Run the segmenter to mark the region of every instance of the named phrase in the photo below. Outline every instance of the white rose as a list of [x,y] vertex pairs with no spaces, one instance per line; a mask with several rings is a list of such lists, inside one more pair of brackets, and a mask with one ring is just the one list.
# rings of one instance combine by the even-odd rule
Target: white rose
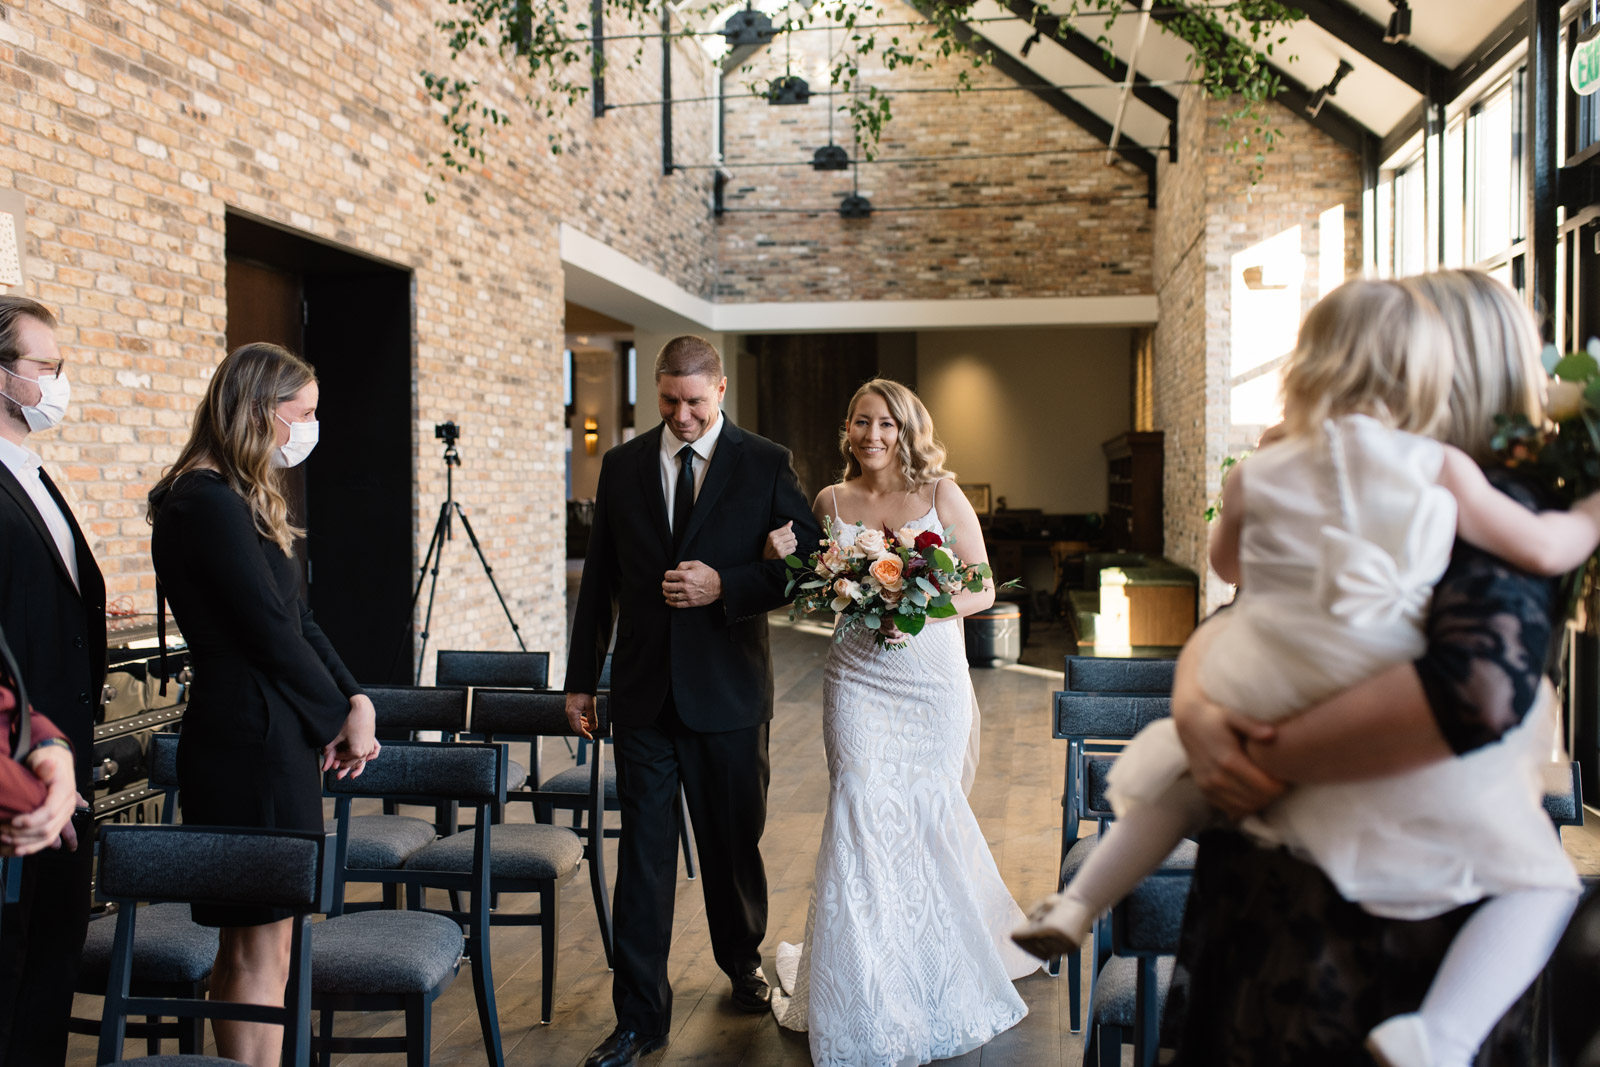
[[835,596],[831,604],[832,610],[836,612],[841,612],[845,610],[861,596],[862,591],[859,584],[848,579],[841,578],[834,583],[833,588]]
[[896,532],[896,537],[902,547],[913,550],[919,531],[910,527],[903,527]]
[[1582,409],[1584,393],[1583,386],[1577,383],[1561,381],[1553,381],[1549,384],[1546,412],[1550,419],[1557,422],[1565,421],[1576,417]]
[[879,530],[862,528],[858,531],[855,539],[856,547],[869,557],[880,558],[888,551],[883,533]]

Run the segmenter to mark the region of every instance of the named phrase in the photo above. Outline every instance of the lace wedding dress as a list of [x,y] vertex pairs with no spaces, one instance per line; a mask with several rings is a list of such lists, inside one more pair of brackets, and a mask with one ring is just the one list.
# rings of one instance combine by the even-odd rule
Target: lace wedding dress
[[[962,787],[976,705],[959,623],[932,622],[903,649],[879,650],[870,635],[858,630],[830,648],[824,679],[824,740],[831,785],[803,946],[780,944],[777,965],[781,987],[773,996],[774,1015],[785,1028],[807,1031],[815,1067],[903,1067],[962,1055],[1016,1024],[1028,1011],[1012,983],[1040,965],[1010,941],[1009,932],[1025,918],[1003,882]],[[941,530],[935,509],[911,526]]]

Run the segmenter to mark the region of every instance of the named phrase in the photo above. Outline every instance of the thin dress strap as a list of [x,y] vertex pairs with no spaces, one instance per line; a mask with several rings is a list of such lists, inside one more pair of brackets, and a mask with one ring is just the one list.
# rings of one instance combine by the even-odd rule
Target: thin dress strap
[[836,489],[835,485],[829,487],[832,503],[832,510],[835,518],[842,521],[837,504]]

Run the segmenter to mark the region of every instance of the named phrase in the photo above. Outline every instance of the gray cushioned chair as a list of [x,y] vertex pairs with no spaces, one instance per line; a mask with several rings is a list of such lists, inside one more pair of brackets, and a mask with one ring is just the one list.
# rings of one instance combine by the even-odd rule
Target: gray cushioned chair
[[[141,996],[183,996],[196,999],[205,997],[218,946],[217,930],[193,923],[187,904],[171,903],[148,906],[141,914],[133,948],[132,993]],[[114,938],[115,914],[107,914],[89,922],[76,988],[77,993],[101,997],[107,986]],[[162,793],[162,822],[170,825],[176,817],[177,777],[176,769],[177,733],[157,732],[148,738],[149,788]],[[141,1023],[128,1022],[127,1037],[146,1039],[149,1056],[159,1056],[163,1038],[177,1038],[179,1054],[198,1054],[204,1046],[204,1024],[198,1016],[167,1023],[151,1016]],[[101,1034],[101,1018],[72,1016],[68,1024],[70,1032],[90,1036]]]
[[[328,920],[317,925],[313,936],[312,1003],[322,1018],[314,1044],[324,1065],[334,1052],[405,1052],[410,1067],[427,1065],[431,1048],[431,1011],[433,1003],[455,978],[463,952],[469,955],[484,1046],[490,1067],[503,1067],[504,1061],[495,1001],[489,936],[489,856],[503,828],[490,824],[489,811],[505,800],[506,754],[502,745],[456,742],[390,742],[359,777],[340,779],[331,773],[325,777],[325,791],[334,797],[338,833],[335,864],[346,879],[406,886],[410,899],[419,902],[422,888],[431,887],[469,894],[470,910],[442,912],[380,910],[349,914],[341,898],[336,900]],[[360,868],[353,865],[351,805],[358,796],[429,806],[452,800],[470,806],[485,834],[474,838],[460,864],[449,870],[412,865],[431,845],[413,854],[403,868]],[[406,1031],[403,1037],[334,1037],[333,1022],[336,1011],[405,1011]]]
[[[490,925],[539,925],[541,932],[541,1022],[550,1023],[557,975],[560,888],[576,874],[586,852],[584,839],[571,829],[545,824],[507,823],[494,826],[490,850],[490,893],[538,893],[540,903],[538,913],[493,912]],[[517,688],[509,689],[481,688],[473,690],[470,730],[488,737],[531,738],[536,753],[541,737],[576,737],[566,719],[564,693]],[[478,844],[476,828],[443,839],[421,850],[408,861],[406,870],[442,874],[461,871],[470,847]],[[602,874],[595,874],[591,863],[592,883],[600,886],[597,897],[603,939],[609,939],[609,912]],[[602,799],[597,789],[589,795],[589,825],[601,825]],[[423,900],[420,888],[408,887],[408,907],[420,908]],[[534,794],[503,794],[502,802],[513,797],[526,801]]]
[[[435,821],[399,814],[396,802],[385,799],[382,814],[351,815],[345,857],[339,868],[339,895],[343,900],[349,869],[372,870],[400,870],[411,855],[440,836],[456,832],[457,804],[453,797],[434,806]],[[401,685],[376,685],[363,687],[375,707],[378,736],[385,743],[409,739],[415,731],[435,731],[449,741],[465,729],[468,712],[468,690],[464,687],[421,687]],[[346,904],[344,911],[366,910],[379,907],[399,908],[398,891],[393,883],[384,883],[382,902]],[[336,820],[326,822],[328,832],[337,832]]]
[[[487,651],[441,650],[437,653],[435,685],[443,686],[544,689],[548,686],[550,653],[542,651]],[[514,759],[508,763],[507,790],[520,789],[528,779],[527,767]],[[495,812],[497,822],[502,812]]]
[[[612,922],[605,875],[604,818],[608,796],[615,810],[615,774],[609,774],[603,745],[597,745],[587,766],[575,766],[546,781],[545,789],[508,791],[507,801],[531,803],[538,825],[510,823],[499,830],[527,839],[529,846],[503,856],[497,851],[493,859],[496,887],[511,888],[511,880],[526,884],[563,877],[566,863],[575,856],[588,862],[591,889],[608,967],[612,965]],[[473,729],[493,741],[508,737],[533,738],[533,782],[543,779],[538,739],[547,736],[575,736],[566,718],[564,692],[514,689],[476,689],[473,701]],[[600,695],[596,702],[598,726],[594,732],[597,740],[609,735],[608,698]],[[556,808],[574,812],[572,830],[551,825]],[[552,939],[547,962],[554,978],[554,951]],[[496,915],[496,922],[509,923],[517,920]],[[443,856],[447,847],[442,841],[437,851]],[[548,936],[553,926],[541,923]],[[543,1019],[550,1021],[548,1004]]]
[[[97,1062],[108,1065],[121,1062],[129,1014],[220,1019],[276,1024],[284,1026],[284,1062],[295,1067],[308,1067],[310,1060],[311,916],[332,906],[334,878],[324,835],[232,828],[123,825],[106,825],[100,829],[97,891],[100,899],[120,905],[115,924]],[[294,912],[288,982],[284,1007],[243,1004],[190,996],[134,996],[130,994],[138,922],[152,910],[137,905],[198,902],[261,905],[290,909]],[[125,1061],[145,1067],[181,1060],[175,1056]],[[189,1065],[231,1062],[208,1057],[181,1057]]]
[[[1176,660],[1107,658],[1067,656],[1064,662],[1064,690],[1055,694],[1053,737],[1068,741],[1062,802],[1063,814],[1057,892],[1065,888],[1100,841],[1099,834],[1080,838],[1081,823],[1090,819],[1102,830],[1114,817],[1104,797],[1105,774],[1126,742],[1146,724],[1168,715]],[[1069,991],[1069,1027],[1078,1033],[1082,1024],[1081,952],[1067,956]],[[1104,919],[1095,926],[1092,983],[1112,956],[1110,927]],[[1185,842],[1166,862],[1192,867],[1194,845]],[[1060,974],[1061,959],[1050,960],[1050,974]]]

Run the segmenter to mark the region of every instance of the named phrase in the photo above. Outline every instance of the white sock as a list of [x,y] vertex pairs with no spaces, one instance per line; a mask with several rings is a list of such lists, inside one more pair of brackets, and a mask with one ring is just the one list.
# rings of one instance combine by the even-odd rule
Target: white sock
[[1437,1067],[1468,1067],[1491,1029],[1537,977],[1554,950],[1576,906],[1578,894],[1564,890],[1522,890],[1486,900],[1457,933],[1419,1010]]

